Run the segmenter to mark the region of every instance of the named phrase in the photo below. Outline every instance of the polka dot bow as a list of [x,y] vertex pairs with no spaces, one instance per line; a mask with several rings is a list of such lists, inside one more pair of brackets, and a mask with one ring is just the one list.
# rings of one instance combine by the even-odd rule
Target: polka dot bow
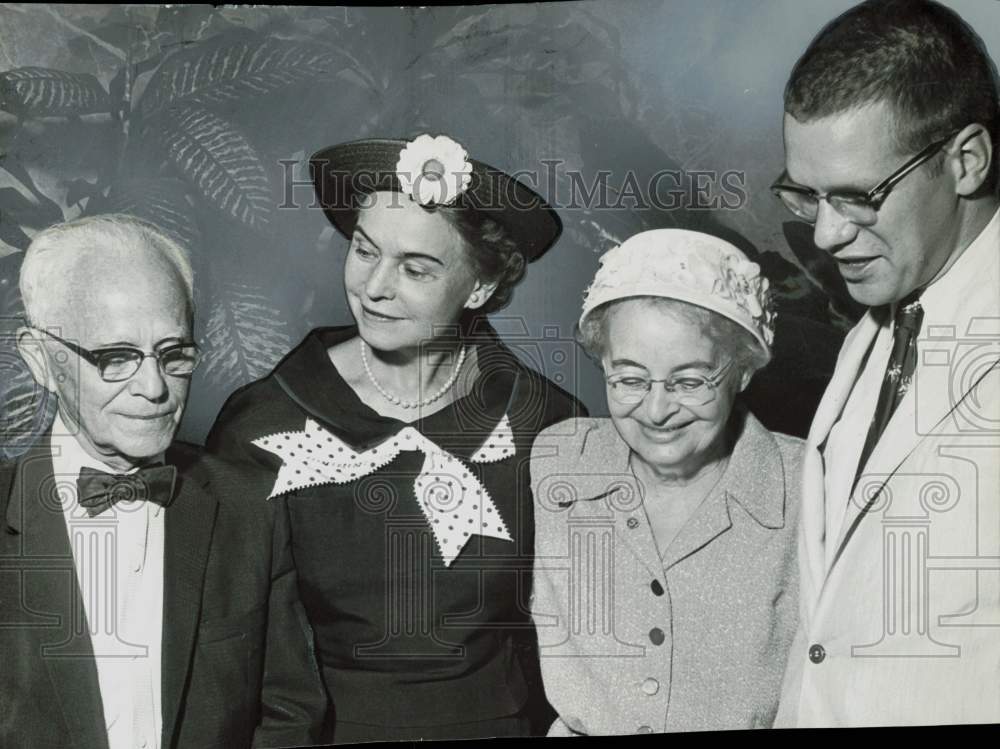
[[[457,457],[444,450],[410,425],[377,446],[359,453],[308,417],[302,431],[280,432],[253,440],[253,444],[280,457],[282,464],[268,499],[299,489],[331,483],[342,484],[357,480],[388,464],[404,451],[421,451],[426,458],[413,486],[416,498],[432,532],[445,565],[449,567],[473,535],[487,536],[509,541],[513,540],[487,490],[469,468]],[[515,451],[511,426],[506,414],[470,459],[474,463],[496,462],[513,456]]]

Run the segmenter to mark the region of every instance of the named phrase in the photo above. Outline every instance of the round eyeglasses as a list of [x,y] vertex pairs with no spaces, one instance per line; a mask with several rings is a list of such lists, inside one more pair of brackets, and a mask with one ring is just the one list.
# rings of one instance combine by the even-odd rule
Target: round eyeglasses
[[825,200],[839,214],[853,223],[862,226],[869,226],[876,223],[879,210],[895,186],[904,178],[933,156],[960,131],[956,130],[946,137],[928,145],[891,174],[867,192],[840,190],[820,193],[810,188],[795,184],[783,182],[784,175],[770,187],[771,191],[793,214],[811,224],[815,223],[818,217],[820,200]]
[[97,368],[100,377],[107,382],[121,382],[129,379],[137,373],[146,358],[155,358],[163,374],[180,377],[192,375],[200,360],[200,352],[194,341],[185,341],[167,346],[152,352],[145,352],[136,348],[124,346],[117,346],[88,350],[43,329],[36,329],[66,347]]
[[625,405],[639,404],[648,394],[654,383],[659,383],[681,404],[691,406],[702,406],[716,399],[718,387],[732,368],[733,361],[731,360],[714,373],[707,375],[687,373],[664,379],[656,379],[630,374],[613,374],[605,377],[611,396],[618,402]]

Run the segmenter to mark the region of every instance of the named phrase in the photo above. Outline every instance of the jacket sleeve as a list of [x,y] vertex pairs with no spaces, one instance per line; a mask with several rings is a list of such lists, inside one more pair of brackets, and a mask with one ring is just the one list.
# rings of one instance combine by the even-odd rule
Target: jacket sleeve
[[287,429],[289,415],[282,397],[272,397],[268,381],[240,390],[227,401],[209,435],[206,447],[228,477],[228,494],[248,513],[268,512],[271,543],[267,625],[263,640],[263,656],[259,723],[254,734],[253,747],[299,746],[319,743],[329,705],[315,656],[313,634],[298,592],[298,581],[291,548],[291,535],[287,503],[284,497],[269,498],[281,460],[252,445],[252,440],[260,436]]
[[298,594],[297,577],[291,551],[287,505],[281,497],[269,501],[274,503],[272,569],[260,704],[260,722],[254,736],[254,747],[296,746],[314,744],[320,740],[329,705],[315,657],[312,632]]
[[[565,517],[568,513],[560,507],[559,501],[566,498],[564,494],[565,485],[559,480],[553,481],[562,472],[557,455],[574,450],[573,439],[562,436],[556,428],[539,435],[533,450],[529,468],[535,515],[535,557],[532,580],[531,613],[538,640],[541,675],[546,697],[559,716],[549,727],[549,736],[581,735],[582,729],[579,719],[566,713],[572,711],[572,685],[567,682],[566,657],[554,657],[552,650],[558,648],[564,656],[568,635],[569,602],[565,582],[567,558]],[[570,728],[570,722],[577,728]]]

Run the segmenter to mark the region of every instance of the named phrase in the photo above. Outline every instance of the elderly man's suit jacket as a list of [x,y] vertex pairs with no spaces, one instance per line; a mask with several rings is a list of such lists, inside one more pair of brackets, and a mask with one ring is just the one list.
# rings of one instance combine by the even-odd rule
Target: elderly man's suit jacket
[[[179,467],[179,488],[165,515],[162,681],[162,747],[237,747],[309,744],[323,722],[327,701],[312,656],[308,627],[297,599],[282,505],[250,506],[241,500],[239,476],[212,458],[196,461],[194,449],[177,446],[168,453],[167,461]],[[97,671],[64,516],[53,491],[55,482],[48,438],[16,462],[0,467],[0,747],[108,747]]]
[[[1000,349],[1000,212],[990,226],[942,278],[923,293],[925,318],[919,339],[917,369],[910,386],[869,459],[848,500],[826,496],[829,479],[852,481],[856,468],[828,441],[874,343],[888,339],[888,328],[869,312],[846,338],[833,378],[819,407],[807,442],[800,541],[802,620],[789,658],[777,726],[846,726],[1000,721]],[[831,524],[838,511],[844,519]]]

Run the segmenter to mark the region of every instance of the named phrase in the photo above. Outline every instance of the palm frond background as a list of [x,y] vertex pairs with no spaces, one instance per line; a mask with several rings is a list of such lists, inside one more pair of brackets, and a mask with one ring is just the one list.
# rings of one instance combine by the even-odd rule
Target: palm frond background
[[[200,442],[228,393],[270,369],[313,326],[351,322],[340,284],[345,241],[333,232],[314,203],[306,168],[308,155],[329,144],[368,136],[412,137],[422,132],[450,134],[481,160],[517,173],[558,207],[566,228],[560,243],[533,267],[496,325],[533,364],[581,396],[594,413],[605,412],[603,385],[593,365],[569,343],[581,298],[601,253],[637,230],[675,226],[719,233],[760,261],[778,294],[780,315],[775,362],[755,379],[750,401],[769,426],[801,432],[833,366],[840,339],[859,311],[805,229],[789,223],[766,189],[782,166],[781,91],[791,65],[817,29],[854,0],[814,3],[653,0],[599,1],[493,6],[410,8],[0,5],[0,458],[20,453],[53,415],[53,399],[34,385],[14,348],[14,332],[24,317],[16,287],[20,257],[34,233],[53,223],[89,214],[123,210],[157,223],[189,249],[196,269],[197,334],[207,356],[196,375],[180,437]],[[1000,15],[995,3],[951,0],[1000,58]],[[659,204],[641,200],[659,174]]]

